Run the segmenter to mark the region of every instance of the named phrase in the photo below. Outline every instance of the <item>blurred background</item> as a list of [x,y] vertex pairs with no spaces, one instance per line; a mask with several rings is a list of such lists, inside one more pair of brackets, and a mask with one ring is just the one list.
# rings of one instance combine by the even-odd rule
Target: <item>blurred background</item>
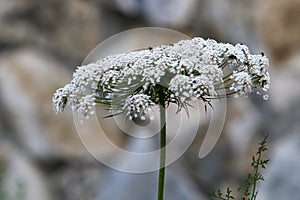
[[[71,111],[56,115],[52,108],[51,97],[55,90],[70,81],[74,69],[81,64],[85,57],[94,47],[107,38],[120,32],[137,27],[156,26],[174,29],[193,37],[213,38],[220,42],[239,43],[247,44],[254,54],[262,51],[270,58],[271,72],[271,88],[269,101],[265,101],[254,95],[244,99],[229,99],[226,122],[221,138],[210,154],[203,159],[199,159],[197,155],[203,138],[200,134],[186,153],[167,169],[166,199],[179,200],[202,200],[208,199],[208,193],[219,188],[224,190],[228,185],[236,188],[243,181],[250,169],[251,156],[255,154],[258,142],[262,139],[263,134],[269,133],[268,145],[269,149],[265,156],[272,161],[263,172],[266,181],[259,185],[259,199],[266,200],[300,200],[300,122],[300,0],[253,0],[114,0],[0,0],[0,176],[1,180],[0,199],[82,200],[123,200],[156,199],[157,172],[137,175],[114,171],[103,165],[92,157],[81,144],[76,132]],[[112,139],[116,144],[126,146],[128,138],[122,134],[113,125],[107,124],[113,134]],[[91,137],[89,142],[99,151],[106,151],[105,146]],[[113,157],[115,153],[107,151],[107,155]]]

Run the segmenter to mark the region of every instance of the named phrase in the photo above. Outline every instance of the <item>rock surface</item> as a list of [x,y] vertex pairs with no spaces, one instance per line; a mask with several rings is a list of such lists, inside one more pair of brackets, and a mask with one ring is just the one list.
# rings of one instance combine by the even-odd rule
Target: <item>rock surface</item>
[[264,173],[266,181],[260,186],[261,193],[258,198],[268,200],[276,200],[287,199],[285,200],[299,199],[298,191],[300,190],[299,182],[300,178],[299,167],[300,169],[300,161],[299,157],[297,153],[294,152],[300,152],[300,139],[299,135],[300,129],[299,125],[295,127],[293,134],[292,134],[284,138],[279,142],[275,143],[272,149],[273,154],[271,157],[271,165],[268,170]]
[[257,27],[261,37],[271,52],[273,61],[283,61],[295,52],[300,50],[300,22],[300,0],[283,0],[271,1],[273,0],[260,1],[256,1],[257,21]]
[[5,0],[0,2],[2,4],[0,12],[0,42],[4,47],[24,45],[25,44],[36,45],[49,50],[56,54],[64,57],[70,61],[76,60],[77,63],[83,60],[85,55],[100,42],[102,36],[101,31],[101,19],[99,10],[97,6],[96,2],[89,2],[80,0],[68,1],[46,0],[41,1],[29,0],[25,1],[21,0]]
[[20,199],[25,200],[36,199],[51,200],[52,198],[49,191],[49,186],[46,181],[46,177],[40,170],[24,152],[18,150],[14,147],[8,141],[2,140],[0,146],[0,163],[5,165],[1,170],[2,176],[2,185],[1,192],[5,199]]
[[182,28],[188,26],[191,19],[196,10],[197,2],[196,0],[185,0],[187,1],[173,0],[166,1],[154,0],[151,1],[147,0],[114,0],[118,8],[127,15],[132,16],[141,16],[145,18],[148,23],[154,26],[161,26],[178,28]]
[[[300,108],[299,73],[300,59],[299,0],[266,0],[262,1],[234,0],[189,0],[185,1],[139,0],[74,0],[70,1],[50,0],[0,0],[0,163],[0,167],[7,166],[4,184],[16,188],[13,180],[21,176],[28,181],[30,199],[63,200],[85,199],[89,200],[106,198],[113,191],[116,199],[127,196],[133,199],[143,196],[154,198],[156,191],[156,173],[146,174],[138,176],[120,173],[110,169],[101,164],[88,153],[87,149],[91,150],[97,155],[103,155],[107,158],[116,158],[114,153],[99,136],[98,127],[86,122],[78,135],[71,110],[57,115],[52,111],[51,98],[54,91],[69,81],[76,66],[81,64],[87,53],[101,41],[112,35],[131,28],[158,25],[164,27],[172,27],[191,36],[197,36],[216,39],[223,42],[243,43],[249,46],[252,52],[260,53],[262,50],[270,58],[271,68],[271,88],[269,101],[263,101],[254,95],[247,99],[229,100],[225,127],[217,144],[205,158],[199,160],[198,154],[209,120],[207,116],[201,117],[199,133],[192,145],[184,155],[169,168],[167,184],[167,197],[174,199],[178,198],[205,199],[202,195],[226,186],[237,186],[247,175],[252,156],[263,133],[270,133],[267,158],[271,158],[271,163],[265,172],[266,182],[260,185],[262,199],[297,199],[298,183],[300,178],[298,153]],[[127,137],[120,133],[112,119],[101,122],[101,127],[110,134],[105,135],[116,144],[131,150],[146,146],[127,143]],[[194,128],[193,122],[198,119],[192,119],[186,123],[186,135]],[[173,129],[170,138],[174,136],[177,123],[169,122]],[[128,46],[116,42],[120,51]],[[154,35],[149,35],[141,41],[147,41]],[[162,43],[166,41],[164,37],[159,37]],[[79,136],[85,140],[84,144],[80,141]],[[123,164],[132,164],[123,159]],[[76,125],[81,125],[79,120]],[[153,149],[155,145],[148,148]]]
[[[75,128],[73,117],[71,112],[67,112],[62,114],[57,114],[53,111],[51,98],[55,90],[65,84],[67,80],[71,78],[71,73],[65,70],[60,63],[37,49],[22,49],[14,53],[8,54],[0,59],[1,67],[0,83],[1,101],[9,114],[10,120],[12,120],[14,128],[20,141],[31,154],[40,158],[58,157],[62,156],[71,158],[75,156],[85,156],[89,155],[77,136],[77,132]],[[106,145],[95,139],[97,130],[95,126],[85,128],[87,145],[96,150],[94,151],[101,151]],[[116,136],[116,142],[122,141],[117,134]],[[118,132],[117,129],[112,128],[110,132]]]

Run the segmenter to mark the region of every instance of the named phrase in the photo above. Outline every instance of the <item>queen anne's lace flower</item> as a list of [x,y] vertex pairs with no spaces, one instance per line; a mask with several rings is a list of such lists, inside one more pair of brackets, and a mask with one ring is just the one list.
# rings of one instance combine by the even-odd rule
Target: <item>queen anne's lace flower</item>
[[168,106],[169,103],[176,103],[180,109],[189,105],[189,102],[199,99],[209,103],[212,99],[233,96],[237,97],[242,96],[246,96],[254,90],[263,95],[264,100],[268,98],[265,93],[269,89],[270,79],[268,70],[269,64],[267,57],[262,54],[254,55],[250,54],[248,47],[240,44],[235,45],[219,43],[210,39],[207,40],[197,37],[191,40],[184,40],[172,45],[165,45],[149,49],[114,55],[109,56],[94,63],[78,67],[73,75],[72,81],[64,87],[57,90],[53,97],[53,104],[56,112],[63,111],[67,105],[87,117],[93,114],[93,106],[97,104],[103,104],[109,106],[111,110],[119,111],[124,113],[131,119],[138,117],[143,120],[148,116],[152,106],[159,103],[159,95],[163,94]]

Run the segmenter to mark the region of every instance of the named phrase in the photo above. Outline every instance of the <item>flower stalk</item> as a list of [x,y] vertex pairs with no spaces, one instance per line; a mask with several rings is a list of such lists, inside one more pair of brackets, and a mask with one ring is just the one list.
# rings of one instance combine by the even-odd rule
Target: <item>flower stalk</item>
[[166,153],[166,113],[165,111],[166,107],[165,102],[165,98],[163,92],[163,90],[160,94],[159,98],[160,106],[160,165],[159,172],[158,187],[157,200],[163,200],[164,198],[164,187],[165,173]]

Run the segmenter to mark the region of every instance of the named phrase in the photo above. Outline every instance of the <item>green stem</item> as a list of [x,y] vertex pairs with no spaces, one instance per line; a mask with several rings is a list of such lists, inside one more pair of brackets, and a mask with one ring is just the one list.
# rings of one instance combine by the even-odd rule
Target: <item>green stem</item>
[[158,193],[157,200],[163,200],[164,196],[164,183],[165,171],[166,153],[166,147],[165,149],[166,143],[166,119],[165,106],[166,108],[164,94],[162,91],[159,95],[160,111],[160,167],[159,172],[158,189]]
[[257,193],[256,190],[256,182],[257,184],[256,176],[257,178],[259,173],[258,170],[259,166],[258,166],[261,159],[261,153],[259,150],[258,155],[258,157],[256,161],[254,162],[256,162],[255,165],[255,167],[254,180],[253,185],[252,192],[250,200],[255,200],[256,198]]

